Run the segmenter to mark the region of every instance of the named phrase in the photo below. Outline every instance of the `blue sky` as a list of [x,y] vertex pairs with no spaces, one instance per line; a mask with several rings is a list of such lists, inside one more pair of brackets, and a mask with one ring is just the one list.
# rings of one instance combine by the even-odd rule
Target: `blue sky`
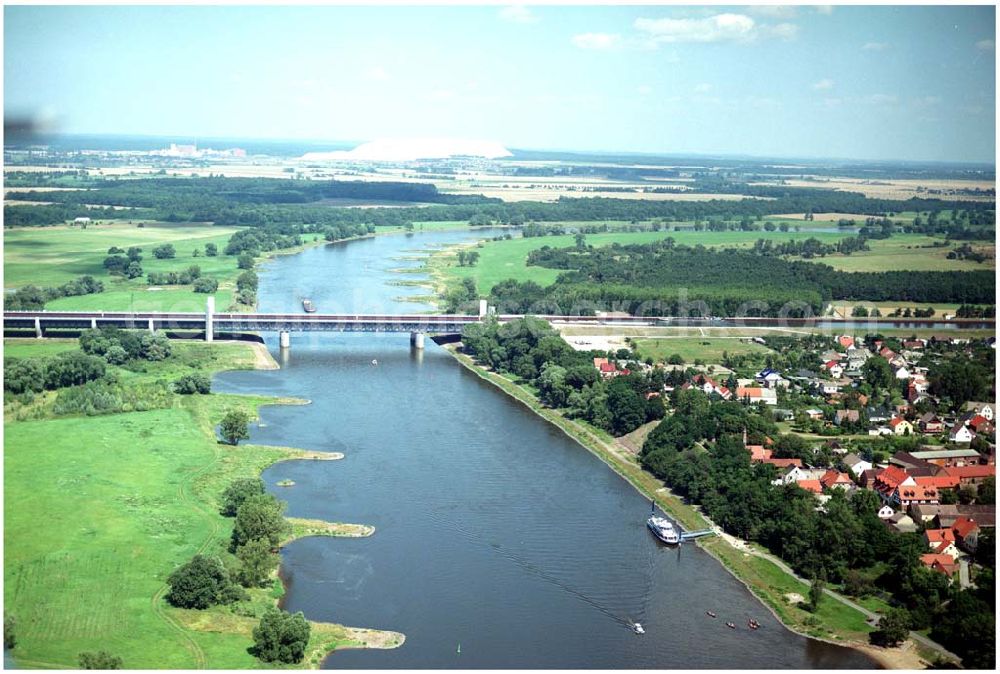
[[4,115],[33,111],[55,116],[66,132],[342,140],[413,136],[493,139],[516,148],[993,162],[995,155],[995,8],[981,7],[678,6],[610,7],[500,6],[444,7],[4,7]]

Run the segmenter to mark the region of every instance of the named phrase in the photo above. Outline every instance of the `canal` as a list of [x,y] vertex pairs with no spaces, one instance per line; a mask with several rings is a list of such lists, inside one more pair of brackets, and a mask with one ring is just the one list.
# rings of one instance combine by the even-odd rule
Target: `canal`
[[[407,334],[293,334],[291,350],[278,354],[276,334],[265,337],[282,370],[224,373],[217,378],[217,390],[309,398],[311,405],[263,408],[260,426],[252,428],[252,441],[344,453],[344,460],[329,462],[284,462],[264,472],[269,490],[289,503],[288,515],[374,525],[377,533],[366,539],[305,538],[283,550],[283,572],[289,588],[283,606],[315,620],[401,631],[407,636],[404,646],[388,651],[354,650],[334,653],[323,662],[326,668],[872,668],[875,663],[856,651],[801,637],[783,628],[743,586],[695,544],[672,550],[656,541],[644,527],[649,502],[584,448],[464,368],[428,339],[424,352],[410,350]],[[311,297],[321,312],[412,312],[429,308],[397,299],[415,290],[391,283],[420,277],[390,270],[420,264],[414,256],[430,247],[492,234],[461,231],[378,237],[322,247],[274,259],[261,270],[260,311],[297,311],[303,297]],[[758,618],[763,628],[753,632],[744,628],[748,617]],[[635,635],[626,624],[641,621],[647,634]],[[275,486],[286,478],[296,482],[290,489]]]

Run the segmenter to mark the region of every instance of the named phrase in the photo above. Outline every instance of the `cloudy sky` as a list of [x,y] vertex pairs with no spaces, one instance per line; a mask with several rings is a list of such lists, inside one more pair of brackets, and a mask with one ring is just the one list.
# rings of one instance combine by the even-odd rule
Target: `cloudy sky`
[[680,6],[606,7],[500,6],[458,7],[4,7],[4,114],[44,113],[70,132],[230,137],[365,140],[387,137],[457,137],[491,139],[515,148],[993,162],[995,154],[995,8],[981,7]]

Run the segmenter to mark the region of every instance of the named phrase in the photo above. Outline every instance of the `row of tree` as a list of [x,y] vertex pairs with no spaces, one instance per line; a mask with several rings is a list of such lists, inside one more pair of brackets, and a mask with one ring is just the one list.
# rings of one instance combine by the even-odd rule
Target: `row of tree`
[[102,282],[88,275],[78,278],[56,287],[39,287],[32,285],[26,285],[10,293],[5,293],[3,302],[5,310],[14,311],[30,311],[41,310],[47,302],[63,297],[78,296],[99,293],[104,291],[104,286]]

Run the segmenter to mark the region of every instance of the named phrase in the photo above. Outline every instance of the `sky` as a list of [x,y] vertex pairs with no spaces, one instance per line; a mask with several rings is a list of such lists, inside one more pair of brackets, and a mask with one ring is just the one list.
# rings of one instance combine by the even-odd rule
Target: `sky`
[[991,162],[995,159],[995,8],[916,6],[611,6],[291,7],[4,6],[4,117],[32,114],[55,120],[61,132],[76,133],[366,141],[380,138],[447,137],[496,140],[510,148],[778,157]]

